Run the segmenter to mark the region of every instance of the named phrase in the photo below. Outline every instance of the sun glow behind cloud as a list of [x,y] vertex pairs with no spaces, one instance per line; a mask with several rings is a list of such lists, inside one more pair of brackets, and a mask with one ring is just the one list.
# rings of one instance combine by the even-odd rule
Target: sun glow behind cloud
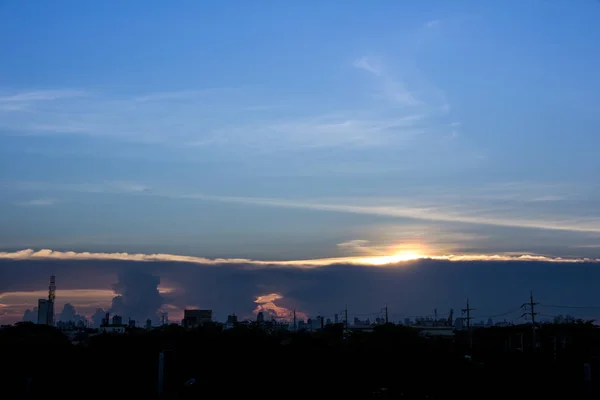
[[[59,313],[65,303],[69,303],[76,307],[80,314],[90,318],[96,308],[109,308],[114,297],[118,295],[113,289],[59,289],[57,293],[56,312]],[[38,303],[38,299],[45,299],[48,295],[48,291],[44,290],[35,290],[33,291],[16,291],[0,293],[0,307],[9,317],[21,316],[24,309],[31,309],[37,307]],[[158,288],[160,294],[169,294],[175,292],[175,288],[165,287]]]
[[419,253],[411,251],[404,251],[388,256],[369,257],[363,258],[358,259],[366,264],[376,265],[380,265],[393,264],[401,262],[427,258],[427,257]]

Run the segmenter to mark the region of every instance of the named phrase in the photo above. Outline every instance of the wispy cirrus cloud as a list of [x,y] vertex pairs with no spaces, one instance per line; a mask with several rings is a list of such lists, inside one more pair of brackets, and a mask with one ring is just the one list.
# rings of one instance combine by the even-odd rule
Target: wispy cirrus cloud
[[[357,111],[340,109],[303,111],[299,116],[291,107],[281,115],[274,116],[264,113],[251,113],[247,111],[271,110],[277,106],[268,105],[256,106],[256,99],[248,99],[243,90],[225,89],[221,91],[215,89],[202,91],[163,92],[125,96],[98,93],[81,98],[75,98],[77,91],[37,92],[24,92],[5,97],[6,101],[0,100],[0,135],[7,134],[47,135],[51,134],[70,135],[86,135],[122,141],[162,144],[183,148],[203,147],[217,148],[221,151],[252,148],[264,150],[291,150],[331,147],[350,147],[392,145],[391,139],[401,138],[411,134],[422,121],[423,114],[417,111],[390,116],[367,108]],[[45,99],[44,108],[32,106]]]
[[29,91],[10,93],[0,93],[0,103],[26,103],[42,101],[47,101],[72,98],[85,96],[87,93],[81,90],[74,90],[65,89],[61,90],[45,90]]
[[86,91],[63,89],[65,90],[41,90],[13,92],[0,92],[0,116],[10,120],[6,124],[11,127],[10,119],[16,115],[24,115],[35,116],[39,111],[39,106],[46,106],[53,101],[68,101],[76,98],[80,98],[87,95]]
[[380,108],[384,106],[395,113],[406,114],[422,114],[422,125],[427,137],[427,144],[431,145],[444,136],[457,137],[459,133],[458,128],[459,122],[450,120],[443,122],[451,116],[451,106],[444,91],[428,80],[415,66],[415,62],[401,64],[395,68],[391,68],[382,58],[376,57],[364,56],[355,60],[352,64],[355,68],[367,72],[374,85],[373,99],[384,101],[383,106],[379,104]]
[[44,198],[40,199],[35,199],[18,202],[15,204],[22,206],[32,206],[36,207],[45,206],[51,206],[57,203],[56,199],[47,198]]
[[[265,152],[294,151],[328,148],[360,149],[366,147],[381,147],[406,146],[407,141],[425,133],[429,135],[426,143],[432,147],[432,136],[446,137],[448,124],[436,120],[440,115],[448,112],[448,105],[441,91],[418,74],[385,63],[379,58],[362,56],[346,67],[366,71],[373,80],[376,98],[385,100],[386,105],[373,103],[373,93],[355,93],[351,108],[346,100],[333,93],[331,102],[320,105],[302,99],[303,94],[282,96],[264,95],[264,88],[251,87],[194,89],[129,94],[88,92],[70,89],[56,90],[28,90],[0,95],[0,135],[83,135],[127,142],[167,145],[171,148],[227,152],[236,150]],[[281,108],[277,103],[282,101],[294,106]],[[274,113],[247,112],[276,109]],[[35,106],[43,101],[43,107]]]
[[338,247],[346,249],[357,250],[361,250],[370,248],[368,246],[370,242],[369,240],[359,239],[356,239],[348,241],[337,244]]
[[222,196],[216,196],[201,194],[184,194],[182,195],[166,195],[176,198],[183,198],[249,204],[265,206],[305,209],[319,211],[337,212],[419,220],[495,226],[581,232],[600,233],[600,217],[579,216],[575,214],[567,215],[559,210],[546,210],[544,214],[534,208],[512,207],[503,203],[502,205],[470,203],[458,201],[450,202],[446,199],[424,198],[376,198],[287,200],[289,199]]
[[566,201],[577,202],[591,194],[581,193],[569,185],[551,185],[522,182],[511,182],[492,184],[483,187],[473,188],[468,187],[453,189],[420,186],[417,191],[407,187],[404,194],[392,197],[318,198],[299,198],[295,199],[237,196],[223,196],[187,191],[166,190],[132,182],[109,182],[102,184],[83,183],[79,184],[68,184],[36,182],[17,182],[17,187],[24,190],[39,191],[57,190],[90,193],[130,194],[178,199],[188,199],[284,208],[293,208],[329,212],[357,214],[426,221],[562,231],[600,233],[600,216],[592,210],[585,211],[582,207],[570,209],[562,207],[562,202]]
[[43,192],[50,191],[80,192],[85,193],[110,193],[115,194],[138,193],[142,193],[149,190],[148,186],[133,182],[125,181],[110,181],[95,183],[56,183],[40,181],[34,181],[30,182],[17,182],[12,184],[17,190],[32,191],[39,191]]
[[358,59],[353,62],[353,66],[371,73],[377,76],[381,76],[382,74],[381,67],[372,61],[372,60],[365,56]]
[[[269,151],[284,150],[292,145],[295,150],[304,149],[312,149],[336,147],[372,147],[386,145],[401,145],[406,143],[422,132],[424,115],[420,114],[411,114],[394,118],[377,116],[343,115],[328,115],[310,118],[252,123],[246,125],[214,129],[209,136],[198,143],[191,143],[196,145],[219,144],[225,146],[231,143],[245,142],[249,147]],[[269,146],[265,148],[265,142],[269,142]]]
[[[478,210],[441,205],[437,207],[420,207],[416,205],[403,205],[400,201],[395,205],[380,205],[366,202],[360,204],[305,201],[292,201],[276,199],[236,198],[218,198],[222,201],[242,202],[249,204],[308,209],[322,211],[338,212],[413,219],[429,221],[449,222],[524,228],[600,233],[600,219],[580,219],[574,218],[558,220],[524,217],[504,215],[504,218],[491,210],[482,209]],[[211,198],[200,195],[195,198]]]
[[425,104],[421,100],[417,99],[406,87],[405,82],[394,78],[391,74],[387,72],[381,61],[377,61],[371,58],[365,56],[358,59],[353,62],[353,67],[369,72],[377,78],[377,95],[386,99],[398,105],[405,106],[417,106]]

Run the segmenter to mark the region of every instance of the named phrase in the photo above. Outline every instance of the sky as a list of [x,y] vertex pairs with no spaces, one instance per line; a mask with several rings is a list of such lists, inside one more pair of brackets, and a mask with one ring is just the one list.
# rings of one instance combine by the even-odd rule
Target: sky
[[[155,266],[162,273],[148,279],[148,290],[155,293],[166,277],[161,267],[180,257],[218,258],[225,269],[268,262],[305,271],[306,263],[346,274],[331,261],[350,263],[358,269],[425,256],[456,269],[457,262],[514,259],[518,266],[539,258],[570,275],[573,263],[555,263],[556,258],[594,263],[600,256],[599,124],[600,4],[596,1],[372,1],[319,2],[231,1],[227,2],[91,1],[2,1],[0,5],[0,257],[10,265],[36,265],[30,286],[21,286],[22,268],[0,268],[0,302],[12,317],[23,312],[24,303],[6,297],[17,290],[32,305],[46,286],[52,263],[62,259],[74,270],[93,267],[71,290],[105,290],[102,308],[110,308],[113,297],[123,295],[117,284],[128,267],[106,268],[99,262]],[[282,296],[278,301],[291,302],[274,283],[266,290],[255,290],[261,279],[243,280],[250,289],[241,308],[252,310],[260,296]],[[199,305],[172,300],[184,282],[173,277],[157,296],[172,304],[217,308],[217,298]],[[309,313],[321,312],[313,299],[297,298]],[[207,262],[195,260],[175,263],[179,272]]]

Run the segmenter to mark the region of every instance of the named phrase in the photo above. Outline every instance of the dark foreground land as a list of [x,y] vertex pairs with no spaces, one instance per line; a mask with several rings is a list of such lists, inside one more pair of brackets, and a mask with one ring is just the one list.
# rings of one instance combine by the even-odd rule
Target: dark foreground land
[[[0,330],[0,399],[96,398],[157,399],[159,353],[165,349],[164,399],[246,399],[262,398],[285,399],[349,399],[548,398],[599,398],[600,370],[595,357],[600,348],[600,331],[591,324],[545,325],[537,329],[538,345],[533,350],[531,326],[481,329],[473,333],[472,351],[466,333],[451,339],[423,338],[410,328],[388,325],[377,327],[373,333],[351,333],[345,339],[342,327],[333,327],[317,333],[290,333],[268,334],[255,327],[242,327],[224,331],[215,326],[191,330],[172,326],[147,332],[140,330],[117,336],[103,334],[90,337],[75,346],[60,332],[51,327],[26,324]],[[583,366],[587,363],[591,366],[591,381],[587,381]],[[190,387],[183,384],[191,378],[196,380]]]

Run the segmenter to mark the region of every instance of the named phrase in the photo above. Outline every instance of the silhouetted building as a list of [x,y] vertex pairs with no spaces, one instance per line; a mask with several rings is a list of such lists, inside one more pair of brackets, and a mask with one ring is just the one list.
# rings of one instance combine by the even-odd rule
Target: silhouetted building
[[110,324],[110,314],[107,312],[101,322],[101,326],[106,326]]
[[189,310],[185,309],[184,312],[184,318],[182,324],[184,327],[191,328],[197,327],[204,324],[212,322],[212,310]]
[[321,329],[323,324],[322,323],[322,317],[318,316],[314,318],[308,318],[306,324],[305,329],[307,329],[311,331],[315,331]]
[[37,323],[47,325],[48,323],[48,319],[49,307],[50,305],[48,300],[44,299],[39,299],[38,302],[38,312]]
[[459,331],[464,329],[464,319],[461,317],[459,317],[455,319],[454,324],[454,330],[455,330]]
[[110,322],[110,314],[107,312],[105,316],[106,317],[102,319],[102,323],[100,327],[100,331],[107,333],[124,333],[127,326],[122,323],[122,316],[114,315],[112,319],[112,325]]
[[107,333],[124,333],[126,329],[126,325],[120,324],[122,325],[107,324],[109,325],[104,325],[100,327],[100,331]]
[[149,330],[152,328],[152,321],[151,319],[147,319],[146,322],[146,329]]
[[50,325],[54,325],[54,307],[56,286],[55,285],[55,277],[51,275],[50,279],[49,294],[48,299],[38,299],[38,310],[37,323],[40,324]]
[[269,322],[273,319],[271,317],[268,313],[261,311],[257,313],[257,322],[260,323]]
[[225,329],[230,329],[234,327],[238,324],[238,319],[237,315],[233,314],[232,315],[228,315],[227,320],[224,326]]

